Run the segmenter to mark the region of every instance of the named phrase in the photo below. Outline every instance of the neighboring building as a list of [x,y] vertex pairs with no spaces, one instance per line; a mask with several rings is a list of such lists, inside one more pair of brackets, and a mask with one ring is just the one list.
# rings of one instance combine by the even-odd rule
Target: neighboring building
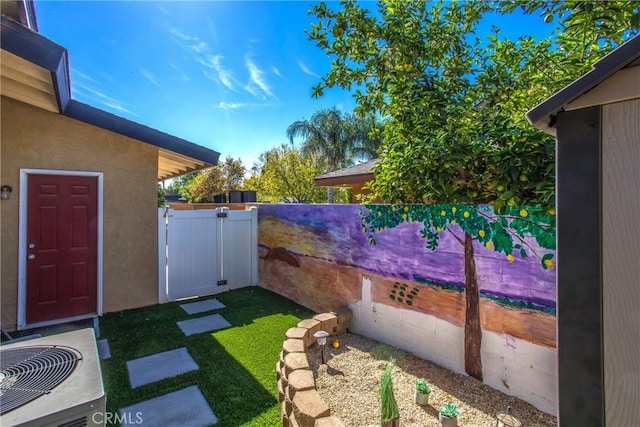
[[578,426],[631,426],[640,423],[640,267],[638,252],[640,245],[640,224],[637,218],[640,207],[640,36],[636,36],[594,64],[592,70],[527,113],[528,120],[536,127],[557,137],[557,267],[559,425]]
[[352,188],[353,193],[352,198],[352,203],[357,203],[356,196],[360,194],[365,195],[370,194],[369,190],[363,188],[364,184],[375,179],[372,169],[378,163],[380,159],[373,159],[368,161],[351,167],[345,168],[325,174],[315,178],[314,182],[317,186],[339,188]]
[[180,194],[170,190],[166,190],[164,197],[165,203],[165,205],[169,205],[171,203],[187,203],[187,199],[185,198]]
[[219,153],[75,101],[71,97],[67,51],[39,34],[31,1],[1,1],[1,120],[0,183],[3,192],[0,202],[0,242],[1,324],[7,331],[97,315],[108,312],[158,303],[158,231],[157,186],[159,181],[216,165]]

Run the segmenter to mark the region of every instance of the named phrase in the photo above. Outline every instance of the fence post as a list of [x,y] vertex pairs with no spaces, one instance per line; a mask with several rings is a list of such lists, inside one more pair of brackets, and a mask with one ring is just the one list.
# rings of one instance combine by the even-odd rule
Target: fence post
[[165,208],[158,208],[158,301],[160,304],[168,302],[167,287],[167,229],[168,213],[169,207]]
[[223,207],[219,209],[222,214],[220,218],[219,237],[220,240],[218,262],[219,260],[220,266],[219,271],[220,275],[219,280],[223,282],[226,278],[227,274],[224,267],[225,265],[225,248],[227,244],[227,239],[225,231],[225,227],[228,222],[224,220],[228,216],[230,211],[228,207]]
[[251,216],[251,273],[251,284],[255,286],[259,286],[258,267],[259,261],[258,248],[258,206],[250,206]]

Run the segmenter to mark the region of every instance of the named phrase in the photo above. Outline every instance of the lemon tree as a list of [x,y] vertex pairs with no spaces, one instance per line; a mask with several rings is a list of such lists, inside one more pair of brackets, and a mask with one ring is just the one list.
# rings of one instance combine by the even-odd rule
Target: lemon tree
[[[343,0],[339,4],[320,2],[309,11],[317,20],[308,31],[309,37],[331,60],[331,67],[312,91],[316,98],[332,87],[340,87],[351,91],[357,103],[356,113],[365,114],[376,113],[388,119],[380,152],[381,160],[374,169],[375,181],[371,182],[372,199],[409,203],[492,203],[498,211],[518,205],[532,204],[553,207],[555,199],[555,139],[531,127],[524,117],[527,111],[590,69],[591,65],[637,31],[640,6],[637,1],[588,2],[584,1],[505,0],[496,2],[481,0],[431,2],[403,0],[380,0],[375,3]],[[495,25],[486,36],[480,37],[484,17],[495,13],[507,15],[517,9],[532,14],[541,14],[540,25],[555,25],[556,31],[549,38],[541,40],[526,36],[508,40]]]
[[[465,318],[464,337],[465,372],[478,380],[482,380],[481,339],[479,292],[475,260],[475,252],[474,241],[488,249],[503,254],[508,262],[513,263],[516,259],[533,256],[540,260],[541,268],[546,269],[554,268],[553,252],[556,244],[555,221],[554,212],[538,206],[522,207],[508,206],[500,214],[490,205],[441,204],[396,204],[392,205],[370,205],[361,211],[362,231],[368,235],[369,244],[376,245],[376,233],[386,229],[390,229],[407,222],[421,224],[420,234],[426,242],[426,249],[437,250],[443,232],[449,234],[462,246],[464,253],[465,277]],[[537,246],[531,244],[532,240],[536,242]]]

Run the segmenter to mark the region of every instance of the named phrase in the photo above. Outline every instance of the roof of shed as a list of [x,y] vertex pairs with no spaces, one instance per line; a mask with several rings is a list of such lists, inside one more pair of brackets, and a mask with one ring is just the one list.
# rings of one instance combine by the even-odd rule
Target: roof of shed
[[372,168],[381,160],[377,158],[354,166],[333,171],[315,178],[314,181],[316,185],[326,187],[345,186],[348,184],[363,183],[374,179]]
[[[620,46],[592,65],[592,70],[582,76],[526,113],[526,117],[533,126],[555,136],[555,117],[558,112],[563,111],[568,104],[590,91],[617,72],[627,67],[640,67],[640,35],[637,35]],[[637,86],[625,94],[621,94],[619,101],[636,97],[640,86],[640,68],[630,71],[628,75]]]
[[210,167],[217,164],[219,156],[218,152],[126,119],[77,101],[71,98],[68,55],[67,50],[9,17],[2,15],[0,40],[1,44],[1,91],[2,95],[114,132],[158,147],[158,180],[167,179]]

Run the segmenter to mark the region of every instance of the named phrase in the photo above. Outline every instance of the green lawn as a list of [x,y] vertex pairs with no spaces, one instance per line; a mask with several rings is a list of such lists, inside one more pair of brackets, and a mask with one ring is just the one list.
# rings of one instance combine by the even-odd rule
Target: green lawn
[[[107,396],[107,410],[113,412],[144,400],[197,384],[219,420],[216,426],[280,426],[280,407],[277,397],[275,367],[286,330],[296,325],[300,320],[311,317],[314,313],[283,297],[258,287],[249,287],[214,296],[227,308],[200,314],[188,315],[179,307],[179,303],[172,303],[104,315],[100,322],[102,338],[108,338],[112,357],[102,361],[102,370]],[[200,369],[131,390],[126,367],[126,361],[175,348],[186,347]],[[177,321],[220,312],[233,326],[225,330],[186,337],[176,325]]]

